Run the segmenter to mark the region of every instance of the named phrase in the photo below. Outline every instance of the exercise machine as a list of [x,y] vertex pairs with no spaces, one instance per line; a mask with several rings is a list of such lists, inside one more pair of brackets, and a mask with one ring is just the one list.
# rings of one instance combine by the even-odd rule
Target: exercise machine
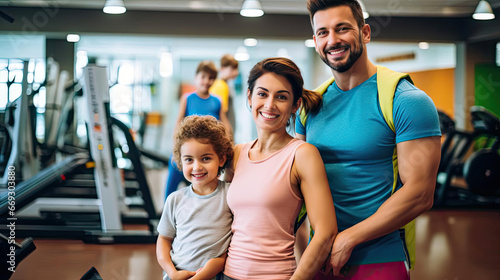
[[483,107],[476,106],[471,108],[471,116],[476,132],[481,133],[485,148],[479,150],[473,153],[465,162],[463,171],[465,180],[472,192],[484,196],[496,196],[500,194],[500,157],[499,153],[500,149],[500,119]]
[[440,124],[440,127],[442,135],[445,135],[451,132],[454,132],[455,130],[455,123],[453,119],[448,115],[444,112],[440,110],[438,110],[438,116]]
[[36,248],[32,238],[26,238],[20,243],[15,242],[11,235],[7,236],[0,234],[0,254],[5,257],[6,261],[2,261],[0,265],[0,279],[10,279],[12,275],[15,271],[20,262],[24,260],[27,256],[33,252]]
[[87,271],[81,278],[80,280],[103,280],[103,279],[95,267],[93,267]]
[[[18,212],[19,218],[18,232],[36,236],[76,238],[93,243],[151,243],[156,241],[156,226],[158,218],[140,160],[141,154],[135,145],[128,128],[120,121],[110,117],[108,88],[105,68],[90,66],[85,69],[85,80],[83,86],[83,97],[87,102],[86,120],[88,131],[88,145],[90,152],[69,155],[45,169],[31,179],[18,184],[16,190],[16,206],[20,209]],[[121,130],[125,137],[129,157],[134,167],[135,197],[125,197],[121,174],[116,165],[114,142],[112,127]],[[123,230],[122,221],[139,220],[148,225],[148,230],[140,231]],[[0,215],[5,215],[4,206],[7,197],[0,197]],[[83,190],[82,194],[73,192],[76,197],[68,197],[68,191]]]
[[450,130],[445,136],[441,151],[441,160],[438,172],[434,203],[434,208],[449,207],[500,208],[500,119],[482,106],[473,106],[470,110],[474,131],[470,132],[455,130]]
[[[113,122],[110,115],[109,100],[109,89],[107,73],[107,68],[94,65],[90,65],[84,68],[84,83],[83,92],[88,105],[87,110],[87,117],[86,121],[88,129],[90,152],[92,158],[95,163],[94,173],[96,180],[97,194],[100,201],[101,225],[101,231],[90,232],[86,234],[87,240],[93,242],[124,241],[140,242],[142,240],[155,243],[157,234],[155,230],[156,224],[149,223],[149,231],[127,231],[123,229],[121,214],[125,206],[122,202],[125,197],[119,171],[116,166],[116,162],[113,150],[113,142],[112,126]],[[146,210],[150,217],[151,222],[156,215],[150,193],[148,188],[141,189],[145,207],[149,206]],[[131,150],[137,150],[133,141],[130,135],[130,139]],[[137,169],[143,171],[139,161],[139,166],[133,166]],[[143,172],[137,172],[137,176],[144,176]],[[139,159],[141,154],[137,153],[134,158]],[[115,123],[119,125],[115,119]]]
[[28,95],[28,85],[27,81],[28,67],[28,61],[23,61],[22,94],[16,100],[8,103],[4,115],[4,121],[0,129],[3,133],[2,140],[2,154],[0,162],[0,189],[5,189],[8,182],[8,175],[6,171],[8,167],[16,169],[16,181],[18,181],[29,178],[36,174],[39,170],[39,163],[36,150],[36,139],[34,136],[34,124],[29,109],[32,105],[33,95]]

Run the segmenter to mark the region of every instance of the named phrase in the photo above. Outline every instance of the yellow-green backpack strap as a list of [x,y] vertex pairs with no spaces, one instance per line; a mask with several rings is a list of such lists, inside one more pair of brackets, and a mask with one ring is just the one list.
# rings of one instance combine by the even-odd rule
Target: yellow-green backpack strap
[[[408,74],[396,72],[382,66],[377,66],[377,82],[379,103],[382,113],[387,124],[393,132],[395,132],[395,128],[393,116],[393,106],[394,96],[398,84],[401,79],[406,79],[410,82],[413,83]],[[415,264],[415,219],[401,228],[404,232],[405,253],[409,262],[410,269],[413,269]],[[393,175],[394,173],[392,193],[395,192],[398,180],[398,162],[396,149],[394,149],[393,158]]]
[[[396,91],[397,86],[400,80],[404,78],[409,80],[411,82],[408,74],[396,72],[385,67],[381,66],[377,66],[377,83],[379,104],[385,121],[392,131],[395,132],[395,128],[393,116],[393,105],[394,95]],[[398,170],[397,153],[395,148],[393,155],[393,171],[394,176],[393,181],[393,185],[392,194],[396,190],[398,175]]]
[[304,221],[306,219],[307,215],[305,204],[304,203],[300,211],[294,226],[294,232],[295,234]]
[[383,115],[386,122],[393,132],[395,132],[395,128],[393,118],[393,101],[397,86],[400,80],[404,78],[413,83],[410,78],[408,74],[394,71],[382,66],[377,66],[377,82],[379,101],[380,107]]
[[[334,81],[334,77],[333,76],[324,82],[314,90],[316,92],[320,94],[321,97],[324,93],[325,93],[327,89]],[[303,110],[301,110],[300,113],[300,121],[304,127],[307,119],[307,116]]]

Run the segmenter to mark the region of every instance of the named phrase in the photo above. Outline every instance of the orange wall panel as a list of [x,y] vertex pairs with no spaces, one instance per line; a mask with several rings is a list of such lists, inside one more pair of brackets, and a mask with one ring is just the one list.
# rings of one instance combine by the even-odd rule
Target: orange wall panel
[[427,93],[431,98],[438,109],[444,112],[452,118],[454,119],[454,68],[450,68],[446,69],[441,69],[424,71],[409,73],[415,85],[420,89]]

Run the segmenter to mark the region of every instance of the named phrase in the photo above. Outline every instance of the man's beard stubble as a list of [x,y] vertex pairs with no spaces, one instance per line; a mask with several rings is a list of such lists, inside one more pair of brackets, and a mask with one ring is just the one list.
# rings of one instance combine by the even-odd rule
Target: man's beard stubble
[[320,56],[324,63],[329,66],[332,70],[342,73],[349,70],[359,58],[363,52],[364,48],[360,37],[360,47],[358,51],[353,51],[351,47],[349,45],[350,54],[345,64],[337,66],[336,66],[331,62],[328,60],[327,56],[327,52],[333,48],[330,48],[324,51],[324,56]]

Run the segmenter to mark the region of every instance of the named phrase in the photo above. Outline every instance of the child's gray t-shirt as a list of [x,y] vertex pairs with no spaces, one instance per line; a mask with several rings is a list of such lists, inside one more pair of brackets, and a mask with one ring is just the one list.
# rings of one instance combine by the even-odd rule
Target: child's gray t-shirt
[[211,259],[219,256],[226,252],[230,242],[231,234],[232,214],[227,204],[226,198],[228,188],[230,183],[219,181],[217,188],[213,193],[204,196],[196,194],[192,189],[192,185],[172,193],[167,198],[160,221],[157,228],[158,233],[167,237],[174,238],[172,245],[172,249],[170,253],[172,261],[178,270],[184,270],[195,271],[204,266],[207,261]]

